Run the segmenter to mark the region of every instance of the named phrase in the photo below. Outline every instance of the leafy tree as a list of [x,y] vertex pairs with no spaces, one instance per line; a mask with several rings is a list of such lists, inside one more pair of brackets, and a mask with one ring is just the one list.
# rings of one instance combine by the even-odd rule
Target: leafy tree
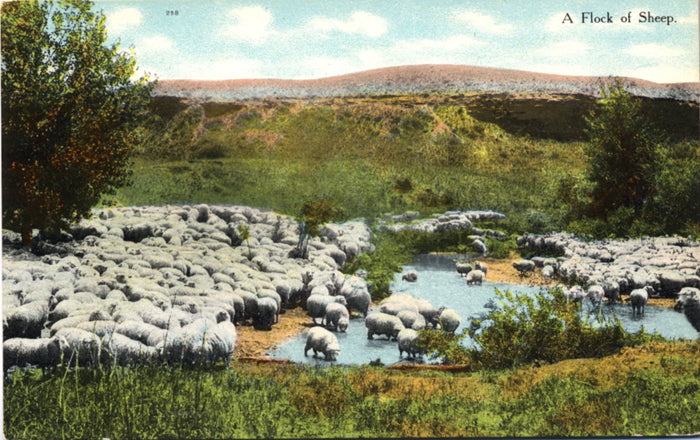
[[126,183],[129,177],[128,158],[137,140],[133,129],[145,111],[153,85],[146,78],[132,79],[135,68],[134,58],[120,51],[118,44],[106,45],[105,15],[92,11],[93,3],[88,1],[67,0],[58,2],[3,2],[1,12],[2,76],[2,119],[3,227],[21,232],[23,244],[30,245],[32,228],[58,229],[89,215],[90,208],[99,202],[101,196]]
[[640,211],[645,201],[656,192],[655,178],[658,159],[663,153],[661,138],[641,112],[640,103],[636,98],[624,91],[621,82],[618,78],[615,83],[601,89],[602,97],[597,112],[586,119],[588,126],[587,130],[590,140],[586,153],[589,160],[588,179],[595,185],[592,192],[591,215],[605,219],[609,213],[623,207],[632,207],[636,213]]
[[320,226],[334,218],[337,212],[333,205],[333,199],[325,198],[322,199],[304,202],[302,205],[299,226],[299,239],[295,252],[297,258],[308,258],[308,243],[311,237],[318,235]]
[[253,258],[249,240],[250,238],[250,229],[248,225],[240,224],[239,223],[237,230],[239,239],[246,242],[248,249],[248,259],[251,260]]

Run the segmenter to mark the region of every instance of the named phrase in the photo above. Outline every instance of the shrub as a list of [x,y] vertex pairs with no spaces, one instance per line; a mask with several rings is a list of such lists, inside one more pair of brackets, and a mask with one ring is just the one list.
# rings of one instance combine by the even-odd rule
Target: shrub
[[391,292],[389,288],[394,279],[394,275],[402,270],[402,266],[411,261],[411,253],[410,249],[396,238],[396,234],[386,231],[379,231],[372,238],[373,252],[363,253],[351,262],[345,265],[344,272],[350,274],[362,269],[367,272],[366,280],[374,286],[371,289],[372,300],[377,301],[389,296]]
[[[600,322],[595,326],[583,321],[579,312],[579,304],[567,301],[562,290],[557,288],[546,291],[541,291],[533,296],[522,293],[513,293],[496,289],[495,293],[501,298],[496,307],[481,320],[472,320],[472,326],[459,336],[444,335],[430,330],[421,332],[421,344],[435,358],[440,357],[446,362],[470,363],[476,367],[489,369],[510,368],[515,366],[537,362],[552,363],[567,359],[587,357],[601,357],[616,353],[623,347],[634,346],[653,340],[664,340],[660,337],[646,334],[643,330],[637,334],[629,334],[624,331],[619,320],[613,319]],[[468,336],[476,341],[477,349],[464,349],[458,344]]]

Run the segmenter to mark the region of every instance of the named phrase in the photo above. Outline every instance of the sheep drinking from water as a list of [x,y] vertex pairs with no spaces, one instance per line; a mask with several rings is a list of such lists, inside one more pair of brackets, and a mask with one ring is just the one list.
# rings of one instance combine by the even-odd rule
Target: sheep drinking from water
[[313,350],[315,357],[319,352],[324,354],[326,361],[336,361],[340,352],[340,348],[337,337],[332,333],[322,327],[313,327],[307,331],[307,338],[304,351],[306,357],[309,350]]
[[346,306],[337,302],[332,302],[326,306],[325,315],[323,321],[327,327],[342,332],[346,332],[349,324],[349,313]]

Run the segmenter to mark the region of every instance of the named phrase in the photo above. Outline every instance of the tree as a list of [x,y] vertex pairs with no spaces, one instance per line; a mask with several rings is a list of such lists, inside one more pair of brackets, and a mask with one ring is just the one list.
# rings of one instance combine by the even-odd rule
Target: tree
[[299,238],[295,252],[295,256],[299,258],[308,258],[308,243],[311,237],[318,235],[320,226],[329,221],[336,216],[337,212],[333,207],[333,199],[324,198],[322,199],[304,202],[301,208],[301,214],[299,224]]
[[591,214],[606,220],[608,213],[623,207],[632,208],[639,213],[645,201],[653,195],[656,189],[655,178],[658,160],[663,153],[661,138],[641,112],[640,103],[636,98],[624,91],[621,81],[617,78],[616,83],[601,88],[602,99],[596,113],[585,119],[588,125],[587,132],[590,138],[586,153],[589,160],[588,178],[594,185],[592,193]]
[[119,50],[118,44],[106,45],[105,16],[101,13],[92,13],[93,2],[69,0],[57,2],[3,2],[1,12],[2,78],[2,169],[3,227],[21,232],[23,244],[30,245],[32,228],[57,230],[90,214],[91,207],[98,203],[103,194],[114,193],[116,188],[127,183],[129,175],[129,156],[136,142],[134,129],[146,110],[153,85],[147,78],[133,79],[135,59]]

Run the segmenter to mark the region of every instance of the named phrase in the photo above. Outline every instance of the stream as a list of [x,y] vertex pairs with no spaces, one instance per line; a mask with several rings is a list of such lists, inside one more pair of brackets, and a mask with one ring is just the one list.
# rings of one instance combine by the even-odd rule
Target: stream
[[[404,266],[404,273],[411,270],[417,272],[419,278],[414,284],[401,280],[401,274],[396,274],[391,290],[395,293],[406,293],[429,300],[435,307],[444,306],[455,310],[461,318],[461,323],[456,333],[462,332],[472,318],[490,311],[484,306],[491,300],[497,300],[494,289],[534,294],[541,288],[524,285],[485,282],[479,286],[467,286],[466,281],[455,271],[455,262],[463,257],[456,255],[431,255],[417,255],[413,262]],[[666,308],[647,306],[643,317],[632,317],[631,307],[625,304],[603,305],[601,313],[606,318],[617,316],[626,331],[634,333],[643,327],[648,334],[657,332],[664,337],[675,339],[694,339],[699,335],[682,314]],[[346,333],[336,333],[341,349],[336,364],[350,365],[365,364],[379,359],[386,365],[408,361],[400,358],[397,343],[386,339],[382,336],[375,336],[374,340],[368,340],[364,319],[352,319]],[[291,339],[268,354],[275,358],[289,359],[294,362],[321,365],[330,364],[321,358],[314,358],[310,349],[308,357],[304,357],[305,335],[301,334]],[[589,313],[590,303],[584,303],[581,312],[584,317]],[[462,343],[469,348],[474,345],[474,341],[468,337]],[[428,360],[424,357],[417,362]],[[595,321],[591,314],[590,322]]]

